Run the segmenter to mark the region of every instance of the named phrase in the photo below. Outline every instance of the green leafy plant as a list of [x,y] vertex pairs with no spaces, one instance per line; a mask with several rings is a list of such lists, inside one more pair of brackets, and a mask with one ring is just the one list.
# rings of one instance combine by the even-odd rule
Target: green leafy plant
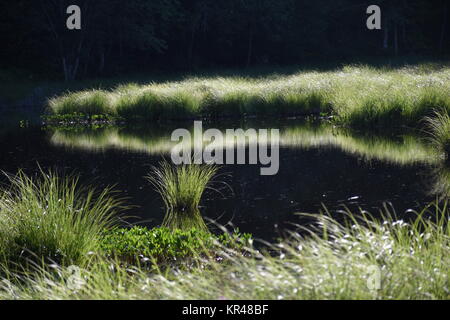
[[[149,274],[148,269],[141,266],[124,267],[122,262],[109,259],[99,259],[89,266],[80,270],[81,285],[77,290],[73,290],[73,274],[69,268],[61,267],[52,272],[44,269],[32,277],[17,277],[6,271],[8,277],[0,280],[0,299],[179,299],[183,300],[224,299],[238,300],[243,299],[269,300],[292,299],[357,300],[378,299],[444,299],[449,299],[450,227],[448,220],[448,205],[435,202],[419,212],[408,212],[418,216],[407,221],[400,220],[386,208],[382,213],[382,218],[371,217],[367,212],[362,210],[353,213],[340,211],[339,222],[327,214],[308,215],[312,224],[302,226],[300,232],[292,232],[289,238],[271,245],[267,251],[251,250],[249,255],[242,255],[232,249],[225,263],[217,259],[204,259],[208,264],[192,264],[190,268],[158,269]],[[118,253],[135,254],[148,247],[145,242],[154,243],[153,232],[157,233],[158,242],[168,249],[182,237],[191,237],[180,231],[175,237],[170,230],[134,230],[128,234],[116,230],[105,242],[105,250],[112,250],[124,244]],[[128,250],[127,243],[133,248]],[[171,254],[176,255],[176,249]]]
[[197,229],[183,230],[171,230],[167,228],[155,228],[150,230],[143,227],[134,227],[130,229],[117,228],[110,231],[106,231],[101,238],[101,250],[108,256],[130,264],[143,263],[158,264],[171,262],[199,255],[203,253],[208,254],[213,254],[223,246],[232,249],[241,250],[251,242],[251,234],[241,234],[238,229],[232,233],[224,233],[217,236],[206,231]]

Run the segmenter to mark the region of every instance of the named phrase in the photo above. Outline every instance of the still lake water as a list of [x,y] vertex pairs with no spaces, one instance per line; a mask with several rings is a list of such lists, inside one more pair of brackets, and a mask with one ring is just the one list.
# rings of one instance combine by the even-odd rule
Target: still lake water
[[[325,205],[338,216],[337,210],[345,206],[355,210],[359,207],[376,214],[385,202],[391,203],[399,216],[406,217],[406,209],[419,209],[437,197],[449,193],[450,169],[446,169],[430,147],[418,137],[405,132],[380,136],[373,135],[365,136],[347,132],[324,124],[314,124],[297,119],[280,122],[269,122],[265,121],[204,123],[204,128],[280,128],[280,169],[276,176],[260,176],[260,165],[223,165],[220,170],[221,176],[215,180],[226,182],[227,186],[218,182],[214,185],[220,192],[209,191],[204,195],[202,211],[203,215],[223,225],[230,222],[244,232],[250,232],[257,238],[273,240],[292,224],[301,222],[296,212],[316,213]],[[193,122],[165,125],[152,124],[146,127],[103,128],[97,129],[47,129],[37,125],[21,126],[17,122],[0,128],[0,169],[13,174],[20,168],[29,173],[37,172],[39,165],[43,168],[56,168],[60,173],[79,173],[81,183],[94,185],[98,188],[114,184],[128,199],[128,204],[137,206],[126,213],[130,217],[126,221],[152,227],[161,223],[164,215],[163,205],[158,195],[143,177],[149,173],[151,165],[155,165],[164,158],[170,160],[170,151],[173,145],[169,138],[175,128],[192,128]]]

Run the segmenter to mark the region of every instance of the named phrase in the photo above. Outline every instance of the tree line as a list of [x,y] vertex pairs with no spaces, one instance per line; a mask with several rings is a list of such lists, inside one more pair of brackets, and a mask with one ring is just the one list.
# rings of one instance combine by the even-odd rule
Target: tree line
[[[69,80],[82,77],[141,71],[191,69],[207,67],[245,67],[268,64],[300,64],[311,60],[315,61],[363,56],[392,56],[410,54],[445,55],[450,53],[449,24],[448,19],[449,5],[447,0],[381,0],[377,1],[351,0],[163,0],[42,0],[37,1],[17,0],[1,1],[0,38],[2,49],[0,53],[0,64],[4,67],[15,67],[53,75]],[[366,8],[372,4],[380,5],[382,15],[382,30],[368,30],[366,26]],[[68,30],[66,26],[67,13],[66,8],[74,4],[81,8],[82,30]]]

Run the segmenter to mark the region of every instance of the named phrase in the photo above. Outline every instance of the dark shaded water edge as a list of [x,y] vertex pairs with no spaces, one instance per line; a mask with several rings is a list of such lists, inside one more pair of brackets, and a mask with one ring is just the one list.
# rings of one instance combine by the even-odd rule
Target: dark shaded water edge
[[[223,225],[231,222],[242,231],[253,233],[256,238],[271,240],[292,224],[301,222],[296,214],[300,212],[316,213],[325,206],[335,212],[345,206],[354,211],[360,208],[376,213],[387,201],[401,217],[408,208],[418,210],[435,199],[437,193],[446,188],[435,160],[424,143],[419,138],[408,134],[400,135],[368,136],[345,134],[330,126],[294,120],[288,122],[212,123],[207,125],[220,128],[233,127],[281,127],[280,172],[275,176],[259,176],[259,166],[228,165],[222,167],[220,180],[227,184],[229,188],[219,183],[215,186],[222,192],[207,192],[204,197],[202,210],[204,216]],[[4,126],[0,133],[0,145],[3,150],[0,165],[3,171],[14,173],[19,169],[32,174],[40,167],[44,169],[55,168],[62,174],[79,173],[83,185],[90,184],[100,189],[112,184],[129,198],[129,204],[137,206],[126,214],[134,216],[126,221],[152,227],[161,223],[164,213],[161,200],[144,178],[151,166],[168,157],[167,152],[170,148],[170,132],[180,124],[127,128],[111,128],[67,130],[45,129],[32,123],[20,122],[8,129]]]

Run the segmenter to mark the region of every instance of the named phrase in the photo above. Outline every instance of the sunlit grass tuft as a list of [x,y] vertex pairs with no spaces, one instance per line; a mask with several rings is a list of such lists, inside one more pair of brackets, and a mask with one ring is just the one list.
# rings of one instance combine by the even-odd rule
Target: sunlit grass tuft
[[96,115],[112,115],[114,113],[111,107],[111,97],[106,92],[99,90],[93,90],[89,91],[84,91],[73,93],[69,93],[49,100],[49,107],[53,110],[58,110],[58,114],[66,115],[69,114],[81,114],[89,116]]
[[163,199],[166,209],[166,214],[163,222],[163,226],[171,229],[177,229],[188,230],[194,228],[201,230],[207,230],[207,227],[202,217],[199,209],[201,198],[205,190],[209,187],[211,180],[217,172],[217,166],[209,165],[198,165],[194,164],[188,165],[173,166],[167,162],[161,162],[159,167],[154,167],[152,173],[147,176],[147,180],[152,184]]
[[112,225],[119,209],[122,208],[120,200],[115,198],[110,187],[98,193],[92,189],[79,187],[78,178],[74,177],[62,178],[52,172],[47,173],[41,172],[38,177],[31,177],[21,171],[15,176],[8,175],[9,186],[0,190],[0,255],[5,263],[18,263],[23,266],[28,260],[36,262],[52,262],[64,265],[76,264],[83,265],[88,259],[88,253],[97,249],[98,239],[103,230]]
[[450,155],[450,117],[448,111],[444,109],[439,111],[435,111],[433,116],[427,117],[425,119],[430,139],[437,149],[443,152],[448,158]]

